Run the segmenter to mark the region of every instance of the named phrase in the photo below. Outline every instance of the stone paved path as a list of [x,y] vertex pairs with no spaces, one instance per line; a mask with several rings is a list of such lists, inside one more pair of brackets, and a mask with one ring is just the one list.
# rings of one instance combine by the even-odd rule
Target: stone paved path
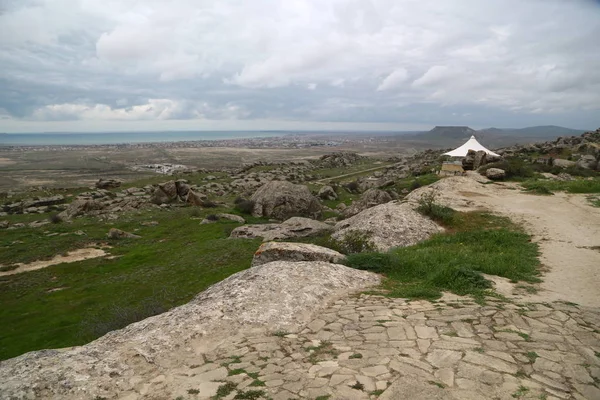
[[194,364],[179,370],[179,376],[157,376],[147,388],[148,394],[155,390],[163,392],[168,387],[177,386],[183,398],[251,399],[431,399],[600,399],[600,311],[561,302],[523,305],[491,300],[484,306],[465,301],[451,303],[401,300],[367,294],[336,301],[298,333],[276,332],[270,336],[259,330],[253,335],[237,335]]

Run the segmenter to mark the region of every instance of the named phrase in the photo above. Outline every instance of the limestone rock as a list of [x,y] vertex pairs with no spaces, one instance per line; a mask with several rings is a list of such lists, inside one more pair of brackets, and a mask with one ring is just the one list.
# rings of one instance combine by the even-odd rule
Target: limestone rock
[[106,236],[110,239],[135,239],[140,238],[142,237],[128,232],[126,232],[115,228],[111,228]]
[[498,168],[488,168],[486,172],[486,177],[493,180],[497,180],[504,179],[507,173],[503,170]]
[[577,161],[576,165],[581,168],[593,170],[596,169],[599,163],[593,155],[584,155]]
[[477,170],[480,166],[486,165],[487,161],[487,154],[484,150],[480,150],[475,153],[475,155],[473,159],[473,170]]
[[255,203],[253,214],[255,216],[262,216],[274,218],[282,220],[295,216],[301,216],[315,218],[319,216],[321,212],[321,206],[317,198],[312,195],[308,187],[302,185],[298,185],[285,181],[271,181],[257,190],[251,198]]
[[318,197],[324,200],[336,200],[338,197],[334,189],[330,186],[323,186],[319,191],[317,195],[318,195]]
[[186,203],[196,206],[202,207],[206,204],[205,202],[209,199],[205,195],[197,193],[193,190],[189,189],[186,196]]
[[68,206],[66,210],[60,213],[59,216],[64,219],[71,219],[84,214],[88,213],[92,211],[103,210],[104,206],[101,202],[93,200],[84,200],[76,199]]
[[553,166],[559,167],[562,168],[566,168],[577,164],[573,161],[563,159],[559,159],[557,158],[553,160]]
[[302,243],[268,242],[262,244],[255,253],[252,263],[252,267],[275,261],[322,261],[334,263],[339,263],[345,260],[345,256],[339,252],[323,247],[311,244]]
[[352,231],[357,231],[367,234],[375,247],[380,251],[386,251],[393,247],[404,247],[412,245],[428,238],[433,234],[443,231],[441,227],[426,217],[414,210],[409,203],[400,203],[396,201],[388,202],[368,209],[348,219],[339,222],[335,227],[335,232],[331,237],[342,241],[346,234]]
[[283,240],[293,238],[315,236],[333,231],[333,227],[328,224],[307,218],[297,217],[293,217],[280,224],[265,224],[247,225],[235,228],[231,233],[230,238],[262,238],[266,241],[275,240]]
[[353,202],[350,207],[344,209],[342,213],[344,217],[349,217],[357,214],[362,211],[380,204],[383,204],[393,200],[390,194],[385,191],[373,188],[368,190],[362,194],[358,200]]
[[103,179],[101,178],[95,183],[95,187],[99,189],[104,189],[117,188],[121,186],[122,182],[122,181],[114,179]]
[[[272,262],[239,272],[212,286],[184,305],[110,333],[86,345],[64,349],[34,351],[0,363],[0,398],[74,399],[113,398],[126,398],[126,392],[133,393],[139,382],[157,381],[164,379],[165,369],[175,361],[194,355],[196,360],[216,348],[223,340],[234,332],[242,337],[258,330],[293,332],[308,323],[332,300],[356,290],[362,290],[380,283],[380,277],[375,274],[325,262]],[[203,373],[194,372],[194,387],[225,377],[226,370],[217,364],[209,364],[200,368],[210,368]],[[178,394],[166,395],[163,391],[152,398],[175,398]],[[202,394],[214,392],[214,388],[223,384],[219,382]]]

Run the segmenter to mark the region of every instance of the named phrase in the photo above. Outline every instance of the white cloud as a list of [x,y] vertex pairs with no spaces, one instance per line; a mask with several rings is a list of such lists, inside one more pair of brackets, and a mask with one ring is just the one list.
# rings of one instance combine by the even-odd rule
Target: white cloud
[[211,118],[257,118],[268,115],[282,119],[313,118],[352,122],[360,113],[381,119],[417,118],[414,114],[398,113],[398,107],[421,107],[429,120],[451,116],[447,106],[460,106],[459,115],[476,115],[474,108],[487,107],[491,126],[495,115],[504,123],[506,112],[519,116],[561,114],[575,126],[580,114],[589,111],[588,120],[600,125],[600,116],[590,116],[600,105],[600,5],[590,0],[446,0],[442,2],[415,0],[292,0],[279,2],[256,0],[251,2],[200,0],[26,0],[10,3],[0,16],[0,100],[0,106],[16,119],[57,119],[80,118],[127,120],[197,118],[192,109]]
[[388,75],[377,88],[378,91],[383,91],[391,89],[396,88],[401,84],[407,81],[408,77],[408,72],[403,68],[398,68]]

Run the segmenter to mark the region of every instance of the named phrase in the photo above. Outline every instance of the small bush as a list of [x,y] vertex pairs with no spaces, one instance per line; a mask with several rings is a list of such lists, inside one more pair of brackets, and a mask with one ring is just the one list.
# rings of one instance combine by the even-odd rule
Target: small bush
[[530,178],[534,176],[535,172],[533,167],[529,164],[520,159],[516,158],[511,158],[503,161],[487,164],[479,168],[478,170],[483,176],[489,168],[498,168],[504,170],[506,174],[506,178],[511,179],[517,179]]
[[236,205],[242,202],[246,201],[247,200],[241,197],[237,197],[234,201],[235,206]]
[[412,191],[417,189],[423,186],[421,184],[418,180],[414,180],[410,185],[409,189]]
[[58,224],[63,222],[63,218],[58,214],[53,214],[49,216],[49,221],[54,224]]
[[563,171],[573,176],[586,177],[593,177],[598,175],[598,173],[592,170],[588,169],[582,168],[576,165],[575,165],[568,167]]
[[191,217],[200,217],[201,213],[200,209],[199,209],[195,207],[190,210],[189,215]]
[[431,192],[423,196],[419,202],[419,206],[417,207],[417,211],[426,216],[437,222],[447,226],[451,225],[454,221],[455,211],[451,208],[437,204],[436,202],[437,192],[432,190]]
[[359,191],[359,186],[357,181],[353,181],[346,184],[345,187],[350,193],[358,193]]
[[203,200],[202,206],[205,208],[214,208],[218,207],[218,204],[210,200],[205,200],[204,202]]
[[337,241],[339,249],[342,253],[349,254],[367,252],[372,252],[376,250],[376,247],[370,239],[368,233],[354,230],[345,234],[345,235],[342,239]]
[[346,264],[353,268],[361,270],[367,270],[375,272],[383,272],[390,269],[394,264],[394,255],[388,253],[367,252],[369,253],[360,253],[347,255]]
[[214,214],[210,214],[206,216],[205,219],[211,221],[218,221],[219,219],[220,218],[216,215]]
[[235,209],[244,214],[246,214],[251,215],[253,211],[255,206],[255,202],[251,200],[248,200],[242,199],[238,202],[236,198],[237,203],[235,203]]

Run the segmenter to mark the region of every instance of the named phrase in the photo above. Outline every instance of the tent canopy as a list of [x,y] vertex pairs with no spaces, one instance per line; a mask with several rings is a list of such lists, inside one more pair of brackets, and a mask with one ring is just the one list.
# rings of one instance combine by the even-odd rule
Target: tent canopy
[[453,157],[466,157],[468,150],[480,151],[481,150],[485,151],[487,154],[500,157],[499,155],[489,150],[482,145],[476,140],[475,136],[471,136],[471,137],[466,143],[459,147],[451,151],[443,154]]

